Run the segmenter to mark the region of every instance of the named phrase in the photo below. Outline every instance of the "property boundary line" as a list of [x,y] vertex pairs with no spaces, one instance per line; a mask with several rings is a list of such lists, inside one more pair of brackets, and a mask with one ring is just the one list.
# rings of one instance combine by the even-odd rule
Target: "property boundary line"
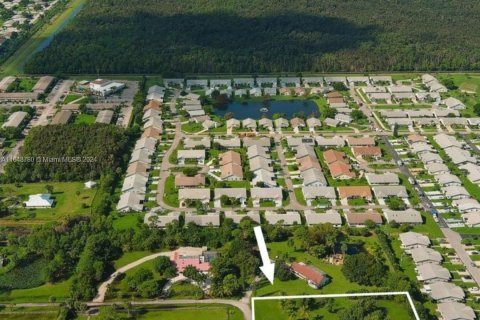
[[255,301],[266,300],[275,300],[294,299],[317,298],[341,298],[364,297],[387,296],[406,296],[414,315],[415,320],[421,320],[416,309],[412,298],[409,292],[370,292],[368,293],[356,293],[334,294],[329,294],[307,295],[301,295],[283,296],[261,297],[252,297],[252,320],[256,320],[255,317]]

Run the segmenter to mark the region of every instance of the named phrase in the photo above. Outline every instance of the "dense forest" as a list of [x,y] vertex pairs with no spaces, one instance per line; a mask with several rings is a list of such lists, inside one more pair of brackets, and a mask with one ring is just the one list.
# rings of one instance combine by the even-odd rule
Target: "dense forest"
[[79,125],[55,125],[35,127],[29,133],[25,140],[21,155],[23,161],[9,162],[6,166],[6,176],[10,180],[16,182],[26,182],[47,180],[64,181],[73,181],[93,179],[97,178],[103,173],[109,172],[113,173],[120,169],[129,160],[129,138],[128,131],[116,126],[77,124]]
[[25,67],[28,73],[161,73],[167,76],[197,73],[247,73],[321,71],[428,70],[480,70],[480,26],[477,22],[480,14],[480,2],[473,0],[418,0],[398,1],[364,0],[324,1],[230,0],[89,0],[82,11],[69,26],[55,38],[52,44],[33,58]]

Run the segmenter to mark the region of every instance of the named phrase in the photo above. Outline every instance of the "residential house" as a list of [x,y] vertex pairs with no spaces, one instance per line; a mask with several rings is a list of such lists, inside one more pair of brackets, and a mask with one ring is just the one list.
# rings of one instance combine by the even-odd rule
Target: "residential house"
[[328,283],[329,279],[325,273],[313,266],[306,264],[302,262],[299,263],[294,261],[291,265],[291,269],[296,276],[307,281],[308,285],[314,289],[318,289],[322,287]]
[[175,175],[175,187],[178,188],[191,188],[195,187],[204,186],[206,181],[205,176],[198,174],[194,176],[187,176],[181,173],[179,173]]
[[295,211],[291,211],[284,213],[279,213],[272,211],[266,211],[264,215],[266,221],[270,224],[275,224],[280,223],[285,226],[289,226],[298,224],[299,226],[301,223],[301,218],[299,213]]
[[375,139],[372,137],[359,137],[361,138],[353,137],[349,137],[345,140],[347,140],[348,145],[352,147],[355,146],[375,146],[376,144]]
[[441,263],[443,259],[441,254],[437,251],[429,248],[423,247],[420,247],[412,249],[408,252],[411,254],[413,260],[416,265],[429,264],[439,264]]
[[124,193],[127,192],[146,193],[146,186],[148,179],[148,178],[142,175],[136,174],[128,176],[124,180],[124,182],[121,190],[123,194]]
[[184,189],[179,189],[178,194],[178,198],[180,203],[180,207],[183,208],[188,207],[189,201],[199,202],[204,205],[208,204],[210,200],[210,189],[208,188],[182,188]]
[[342,220],[341,216],[337,211],[333,210],[329,210],[325,213],[316,213],[315,211],[311,210],[305,210],[304,214],[307,225],[311,226],[312,225],[329,223],[335,226],[341,226],[342,224]]
[[382,155],[382,151],[380,147],[369,147],[355,146],[357,147],[352,147],[352,151],[355,156],[358,157],[362,157],[367,156],[376,158],[380,158]]
[[475,313],[471,307],[459,302],[443,302],[438,304],[438,311],[440,314],[442,320],[473,320],[477,318]]
[[312,201],[319,199],[326,199],[332,201],[336,200],[337,196],[336,195],[335,190],[333,187],[323,186],[306,186],[308,187],[303,187],[302,190],[304,197],[305,201],[306,201],[308,206],[312,206]]
[[144,195],[136,192],[124,192],[126,193],[122,193],[116,207],[117,211],[122,212],[138,211],[142,211],[143,207]]
[[405,187],[400,185],[396,185],[398,186],[373,186],[372,189],[377,199],[385,199],[389,197],[396,197],[406,199],[408,199],[408,195],[407,191]]
[[239,224],[243,219],[248,218],[257,223],[258,224],[262,223],[261,222],[260,214],[258,212],[254,211],[250,211],[245,214],[238,213],[233,211],[226,211],[225,214],[225,218],[229,218],[233,220],[234,223]]
[[466,108],[465,104],[463,103],[459,100],[455,98],[451,97],[448,98],[442,101],[442,104],[446,106],[449,109],[458,110],[462,110]]
[[177,155],[177,161],[179,165],[184,165],[186,160],[194,160],[199,164],[204,164],[206,155],[205,150],[178,150]]
[[422,216],[421,216],[420,212],[414,209],[409,208],[409,209],[404,210],[400,211],[395,211],[387,209],[383,210],[384,215],[388,223],[390,223],[394,221],[397,223],[402,224],[422,224],[423,222]]
[[163,215],[155,213],[151,211],[144,216],[144,223],[150,226],[150,227],[165,228],[171,223],[175,221],[179,221],[180,213],[181,212],[171,212],[167,214]]
[[366,225],[367,221],[371,221],[375,223],[376,224],[381,224],[383,223],[381,215],[377,213],[372,212],[368,213],[360,213],[348,212],[344,214],[348,225],[352,227],[363,227]]
[[29,195],[29,199],[28,200],[24,202],[26,208],[50,208],[54,205],[54,200],[52,199],[50,194],[35,194],[33,195]]
[[426,236],[422,234],[415,232],[410,231],[408,232],[400,233],[399,238],[401,242],[401,248],[407,250],[420,247],[428,247],[432,244],[431,243],[430,239]]
[[216,227],[220,226],[220,217],[219,213],[215,212],[210,212],[212,213],[202,214],[202,215],[190,213],[186,213],[185,216],[185,224],[193,223],[199,226],[204,227]]
[[289,121],[283,118],[279,118],[275,120],[274,119],[275,127],[278,129],[284,128],[288,128],[289,126]]
[[242,120],[242,125],[244,129],[248,129],[250,130],[255,131],[257,127],[256,120],[249,118]]
[[459,302],[465,299],[465,294],[462,288],[452,283],[444,282],[434,282],[429,285],[431,291],[430,292],[432,299],[438,303],[450,301],[454,301]]
[[368,172],[365,175],[367,182],[371,185],[399,185],[400,183],[399,177],[396,173],[388,172],[382,173],[380,174]]
[[280,187],[268,188],[261,188],[255,187],[250,189],[252,201],[253,201],[253,206],[255,207],[259,207],[262,201],[272,201],[276,207],[281,207],[283,198],[282,190]]
[[247,192],[246,188],[215,188],[214,191],[214,206],[218,208],[222,207],[222,202],[221,204],[222,197],[225,197],[232,198],[239,201],[241,207],[245,207],[246,206],[247,198]]
[[451,275],[448,269],[436,264],[426,263],[428,264],[423,264],[416,267],[418,275],[417,279],[426,283],[426,284],[438,282],[447,282],[451,280]]
[[342,186],[337,188],[340,200],[341,199],[362,198],[364,198],[369,201],[373,200],[372,199],[372,195],[371,190],[369,186]]

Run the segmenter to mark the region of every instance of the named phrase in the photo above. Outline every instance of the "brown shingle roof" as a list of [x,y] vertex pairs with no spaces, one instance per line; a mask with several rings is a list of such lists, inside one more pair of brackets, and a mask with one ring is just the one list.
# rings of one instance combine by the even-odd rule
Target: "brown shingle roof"
[[375,139],[372,137],[363,137],[357,138],[353,137],[349,137],[348,139],[347,137],[347,141],[350,146],[375,146]]
[[325,280],[326,276],[323,272],[316,268],[312,266],[301,263],[293,262],[291,266],[292,270],[303,278],[313,283],[318,286],[322,284]]
[[235,176],[241,178],[239,179],[243,179],[243,173],[242,166],[238,164],[231,162],[220,167],[221,173],[221,178],[223,179],[231,176]]
[[138,161],[136,161],[128,166],[127,171],[127,175],[140,174],[144,176],[147,176],[148,174],[148,165],[142,162]]
[[352,178],[356,177],[356,176],[355,172],[351,171],[351,165],[348,164],[340,161],[335,162],[329,165],[329,169],[332,176],[332,177],[336,178],[344,175]]
[[339,92],[335,91],[333,91],[326,94],[327,99],[328,98],[342,98],[342,96]]
[[234,163],[238,165],[241,165],[241,157],[239,153],[234,151],[229,151],[220,155],[220,165],[222,166],[229,163]]
[[205,177],[202,175],[198,174],[192,177],[187,176],[183,174],[177,174],[175,177],[175,186],[178,187],[195,187],[201,185],[205,185]]
[[380,157],[382,154],[381,148],[377,147],[363,147],[359,146],[357,147],[352,147],[352,152],[353,152],[355,156],[371,156]]
[[158,140],[161,139],[161,130],[151,127],[150,127],[146,129],[145,130],[142,135],[142,138],[144,138],[148,137],[153,138]]
[[321,169],[320,165],[317,159],[312,157],[312,156],[309,155],[298,160],[299,168],[302,172],[309,169],[314,168]]
[[344,157],[345,159],[345,153],[334,150],[328,150],[323,153],[323,155],[325,160],[327,164],[330,164],[339,161],[345,162]]
[[143,112],[144,110],[144,112],[150,109],[153,109],[159,111],[161,110],[161,105],[158,101],[152,100],[150,100],[148,104],[144,106]]
[[380,214],[378,213],[346,213],[345,216],[348,223],[348,224],[353,225],[359,225],[364,224],[367,220],[371,220],[377,224],[381,224],[382,223],[382,219]]

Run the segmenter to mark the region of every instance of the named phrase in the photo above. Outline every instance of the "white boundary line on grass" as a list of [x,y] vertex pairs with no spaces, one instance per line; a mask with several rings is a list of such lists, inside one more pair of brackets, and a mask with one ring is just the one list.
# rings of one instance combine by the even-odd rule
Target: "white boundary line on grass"
[[252,297],[252,320],[256,320],[255,317],[255,301],[260,300],[276,300],[293,299],[316,298],[340,298],[363,297],[388,296],[397,296],[402,295],[406,296],[411,307],[416,320],[420,320],[419,316],[415,308],[413,300],[411,297],[409,292],[370,292],[368,293],[362,293],[340,294],[329,294],[307,295],[302,295],[282,296],[260,297]]

